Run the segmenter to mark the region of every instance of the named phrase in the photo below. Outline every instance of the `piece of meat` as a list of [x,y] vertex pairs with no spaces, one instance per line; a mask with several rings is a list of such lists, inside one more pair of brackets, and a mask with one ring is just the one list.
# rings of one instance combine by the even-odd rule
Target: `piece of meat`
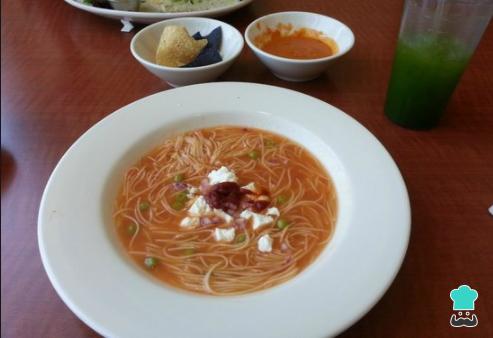
[[250,207],[252,211],[259,213],[268,207],[270,203],[270,201],[266,200],[256,200],[258,201],[254,201],[251,207]]
[[240,203],[240,208],[241,210],[248,209],[254,212],[258,213],[266,209],[270,204],[270,198],[266,195],[245,194],[242,199]]
[[211,187],[209,184],[208,178],[204,178],[201,182],[200,186],[200,190],[203,195],[205,195],[210,191]]
[[239,209],[243,194],[241,193],[240,188],[238,184],[234,182],[222,182],[208,187],[207,191],[204,195],[206,201],[210,207],[223,210],[224,211],[231,214],[232,213]]
[[177,191],[182,191],[188,188],[188,185],[186,183],[180,182],[176,182],[174,183],[173,184],[173,189]]
[[246,219],[242,218],[236,218],[233,223],[233,227],[237,229],[238,230],[244,229],[246,227],[247,221]]
[[207,226],[220,224],[224,222],[221,218],[216,216],[210,217],[205,216],[200,218],[200,225],[204,227],[208,227]]

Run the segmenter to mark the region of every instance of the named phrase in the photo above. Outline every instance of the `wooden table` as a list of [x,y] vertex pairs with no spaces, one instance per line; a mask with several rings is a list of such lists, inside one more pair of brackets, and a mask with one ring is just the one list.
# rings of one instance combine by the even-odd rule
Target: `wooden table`
[[[279,80],[257,61],[249,49],[245,48],[239,60],[220,80],[259,82],[289,88],[306,93],[335,105],[358,120],[380,139],[399,165],[408,187],[412,206],[412,235],[406,259],[395,281],[380,302],[360,321],[344,333],[342,337],[406,337],[493,336],[493,218],[487,210],[493,203],[493,26],[489,27],[450,103],[447,114],[439,128],[427,132],[408,131],[392,124],[383,115],[383,106],[402,9],[401,1],[316,0],[306,1],[283,0],[257,1],[250,6],[223,19],[244,31],[246,25],[257,17],[268,13],[287,10],[300,10],[323,13],[341,20],[351,27],[356,37],[355,47],[339,64],[317,80],[305,83],[290,83]],[[36,232],[36,219],[42,191],[52,170],[64,152],[87,129],[114,110],[140,98],[170,88],[135,62],[129,51],[129,44],[134,33],[120,33],[120,23],[81,12],[60,1],[2,1],[1,150],[2,185],[1,250],[1,337],[94,337],[98,335],[79,320],[60,300],[48,280],[39,256]],[[449,292],[464,282],[479,291],[476,312],[480,325],[473,329],[453,329],[449,324],[452,308]]]

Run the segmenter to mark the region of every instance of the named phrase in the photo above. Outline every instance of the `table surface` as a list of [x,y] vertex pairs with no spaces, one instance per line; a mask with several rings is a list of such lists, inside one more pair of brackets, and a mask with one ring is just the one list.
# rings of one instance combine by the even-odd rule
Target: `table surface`
[[[307,1],[279,0],[257,1],[244,9],[222,19],[243,31],[248,23],[264,14],[287,10],[301,10],[321,13],[337,18],[350,26],[356,36],[356,44],[351,52],[319,79],[304,83],[290,83],[279,80],[260,64],[248,48],[244,49],[239,59],[219,81],[245,81],[269,84],[296,90],[331,103],[358,120],[381,140],[400,167],[408,188],[412,207],[412,233],[407,256],[395,281],[379,303],[357,323],[340,336],[345,337],[406,337],[493,336],[493,218],[487,211],[493,200],[493,24],[488,28],[481,43],[452,98],[440,127],[430,131],[409,131],[392,124],[383,116],[383,106],[402,9],[402,1],[315,0]],[[129,43],[134,33],[120,33],[120,23],[79,11],[60,1],[2,1],[1,62],[1,264],[1,337],[94,337],[99,336],[78,319],[57,296],[46,275],[39,256],[36,232],[38,207],[43,189],[52,170],[62,155],[81,134],[108,114],[137,99],[170,88],[142,68],[129,53]],[[480,324],[474,329],[454,329],[448,324],[452,311],[449,291],[461,284],[468,284],[480,292],[475,310]]]

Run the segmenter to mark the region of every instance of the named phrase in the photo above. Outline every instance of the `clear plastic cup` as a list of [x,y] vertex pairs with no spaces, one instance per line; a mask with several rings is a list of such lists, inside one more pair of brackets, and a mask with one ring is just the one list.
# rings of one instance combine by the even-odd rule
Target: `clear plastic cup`
[[491,19],[493,12],[493,0],[406,0],[394,62],[385,105],[385,115],[394,122],[404,127],[415,129],[429,129],[437,125],[444,111],[448,101]]

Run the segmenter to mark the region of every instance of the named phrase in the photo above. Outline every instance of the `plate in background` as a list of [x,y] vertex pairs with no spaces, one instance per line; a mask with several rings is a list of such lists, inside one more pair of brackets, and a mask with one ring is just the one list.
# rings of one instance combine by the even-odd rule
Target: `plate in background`
[[108,18],[129,21],[136,23],[141,23],[145,24],[157,22],[163,20],[172,18],[192,16],[197,17],[209,17],[213,18],[228,14],[237,10],[251,3],[254,0],[245,0],[228,6],[202,11],[166,13],[154,12],[145,12],[125,11],[110,9],[95,7],[81,3],[81,1],[75,0],[66,0],[64,1],[78,9]]

